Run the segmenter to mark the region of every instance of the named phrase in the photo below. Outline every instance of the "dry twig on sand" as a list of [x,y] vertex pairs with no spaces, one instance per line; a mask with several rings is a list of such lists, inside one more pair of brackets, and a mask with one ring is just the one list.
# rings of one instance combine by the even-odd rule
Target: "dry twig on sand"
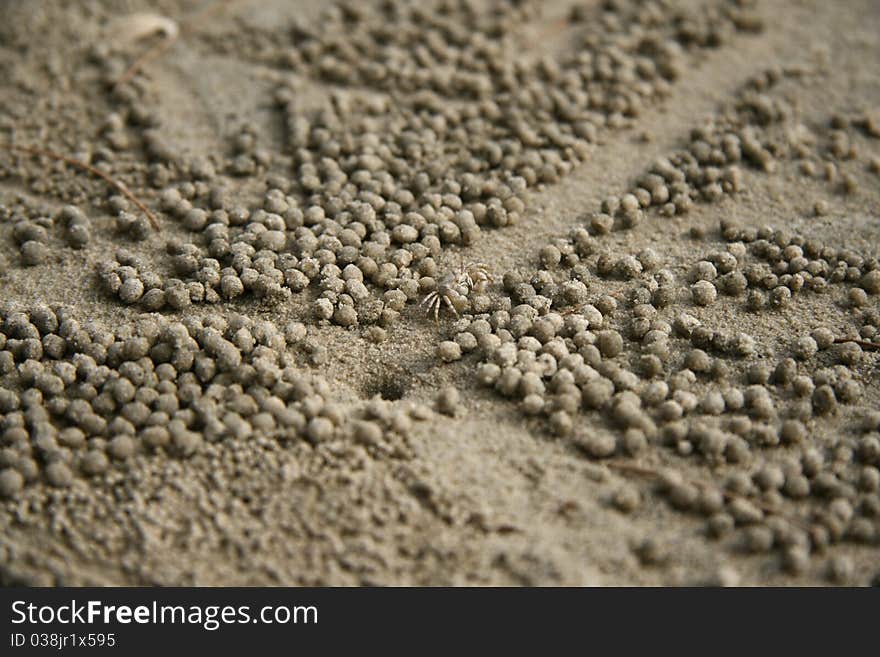
[[178,24],[171,19],[165,18],[160,22],[156,22],[152,32],[163,32],[163,39],[141,54],[129,67],[116,82],[114,86],[118,87],[129,81],[148,63],[157,58],[171,47],[185,33],[193,31],[202,19],[230,4],[236,0],[218,0],[206,7],[194,12]]
[[40,157],[45,157],[68,164],[101,178],[136,206],[150,221],[156,230],[161,230],[159,222],[155,215],[122,183],[116,180],[108,174],[89,164],[75,158],[46,149],[8,144],[0,144],[0,149]]

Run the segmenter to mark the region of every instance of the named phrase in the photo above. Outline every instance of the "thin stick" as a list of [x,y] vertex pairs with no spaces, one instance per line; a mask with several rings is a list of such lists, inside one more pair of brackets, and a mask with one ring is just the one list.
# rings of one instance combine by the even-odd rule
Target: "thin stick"
[[115,83],[113,87],[117,88],[129,81],[138,73],[138,71],[150,61],[156,58],[171,46],[180,36],[182,29],[180,29],[173,35],[167,36],[150,48],[137,58]]
[[68,164],[101,178],[135,205],[145,214],[157,232],[161,230],[159,222],[155,216],[125,185],[99,169],[78,159],[49,150],[31,147],[0,143],[0,149],[36,156],[42,156]]
[[115,83],[114,87],[118,87],[129,81],[148,63],[159,56],[169,48],[185,33],[193,29],[196,22],[236,0],[219,0],[196,12],[180,22],[178,31],[172,35],[168,35],[137,58]]
[[873,342],[856,339],[843,338],[839,338],[834,340],[835,345],[836,344],[853,343],[858,345],[863,348],[872,349],[880,349],[880,343]]

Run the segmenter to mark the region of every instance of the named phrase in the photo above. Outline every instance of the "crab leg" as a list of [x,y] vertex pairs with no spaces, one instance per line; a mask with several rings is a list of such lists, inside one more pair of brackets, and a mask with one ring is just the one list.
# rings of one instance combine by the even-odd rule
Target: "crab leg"
[[[452,311],[457,318],[458,314],[458,313],[454,305],[448,296],[442,296],[443,299],[447,305]],[[438,302],[438,306],[439,308],[439,304]]]

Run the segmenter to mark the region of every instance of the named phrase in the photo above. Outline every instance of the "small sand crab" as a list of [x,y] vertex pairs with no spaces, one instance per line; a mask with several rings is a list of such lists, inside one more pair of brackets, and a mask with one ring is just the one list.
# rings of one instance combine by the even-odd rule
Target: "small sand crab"
[[466,307],[468,298],[472,290],[482,292],[491,280],[487,265],[480,263],[471,263],[456,272],[448,274],[438,285],[436,289],[426,295],[420,304],[425,306],[429,314],[433,311],[435,322],[439,320],[439,312],[443,302],[456,316]]

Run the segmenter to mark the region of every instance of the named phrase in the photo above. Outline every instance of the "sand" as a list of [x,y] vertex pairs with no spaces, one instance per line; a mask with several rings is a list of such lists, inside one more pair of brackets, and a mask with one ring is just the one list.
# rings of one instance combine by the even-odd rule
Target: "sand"
[[[42,470],[0,506],[0,582],[35,585],[758,585],[870,584],[880,575],[880,510],[863,470],[880,465],[864,446],[877,435],[878,351],[866,346],[847,370],[862,394],[823,416],[784,386],[766,386],[776,407],[769,419],[752,413],[752,423],[777,428],[786,417],[801,417],[809,433],[802,444],[765,445],[750,435],[744,461],[712,461],[690,440],[665,442],[662,429],[634,456],[621,447],[624,431],[609,409],[569,413],[574,429],[555,429],[553,418],[524,414],[520,402],[478,382],[479,348],[448,364],[436,357],[437,344],[465,330],[445,307],[438,322],[412,299],[377,344],[364,324],[346,328],[315,317],[316,284],[277,300],[246,295],[148,315],[166,321],[239,313],[284,329],[292,320],[306,324],[307,340],[286,345],[290,365],[327,382],[316,388],[342,419],[327,441],[254,428],[249,434],[201,441],[194,451],[144,448],[93,477],[73,466],[70,484],[53,487]],[[320,3],[300,1],[0,2],[0,140],[102,163],[157,215],[162,228],[135,242],[116,233],[108,182],[50,158],[0,151],[0,299],[8,311],[62,303],[73,318],[111,329],[143,320],[144,308],[125,304],[101,284],[95,268],[123,247],[166,276],[172,276],[167,240],[197,240],[161,202],[162,190],[187,179],[188,163],[212,161],[234,204],[260,208],[271,176],[296,181],[288,127],[292,109],[278,104],[278,90],[292,89],[298,113],[322,108],[334,91],[397,100],[379,86],[336,83],[287,65],[299,27],[321,34]],[[777,80],[765,95],[785,108],[782,117],[756,127],[760,138],[781,145],[768,171],[748,161],[739,166],[739,191],[695,200],[689,212],[665,218],[654,205],[634,227],[594,236],[598,251],[587,259],[589,303],[612,293],[620,304],[607,326],[625,337],[619,363],[635,370],[643,348],[631,334],[631,290],[654,274],[644,271],[631,280],[596,273],[599,252],[619,257],[653,249],[681,292],[658,316],[669,322],[685,311],[713,330],[749,333],[757,347],[746,358],[724,355],[734,386],[746,391],[748,367],[792,356],[793,342],[824,326],[837,338],[876,340],[858,332],[880,308],[876,293],[852,304],[859,279],[797,294],[783,308],[749,311],[744,293],[698,307],[687,297],[693,264],[739,240],[723,237],[722,221],[744,229],[771,226],[833,250],[848,249],[866,259],[880,256],[880,143],[864,118],[880,111],[880,6],[871,1],[766,0],[749,8],[762,24],[727,30],[719,46],[685,48],[679,76],[635,115],[599,128],[583,156],[555,181],[533,185],[516,225],[485,227],[468,246],[445,245],[437,256],[438,280],[468,262],[485,263],[493,278],[485,292],[494,301],[504,295],[502,274],[517,269],[528,280],[541,269],[540,249],[590,222],[606,198],[631,192],[655,160],[692,145],[694,130],[728,112],[769,69]],[[846,490],[798,497],[774,491],[730,493],[725,505],[747,498],[764,510],[760,521],[741,520],[721,537],[711,536],[712,515],[663,491],[658,475],[671,471],[696,490],[723,490],[732,475],[749,479],[768,464],[800,462],[806,449],[818,450]],[[572,2],[530,2],[512,28],[518,55],[525,61],[571,55],[580,26],[567,22]],[[44,263],[25,267],[12,226],[22,216],[53,216],[70,203],[88,215],[91,237],[84,249],[71,248],[59,219],[50,227]],[[175,40],[135,71],[136,100],[120,100],[107,83],[165,37],[149,32],[171,19],[180,28]],[[158,171],[142,125],[115,126],[113,112],[129,113],[141,106],[177,163]],[[840,359],[835,346],[797,363],[798,372],[813,379]],[[670,341],[664,381],[679,371],[692,343],[675,335]],[[586,454],[582,439],[608,432],[618,443],[609,459]],[[377,445],[358,439],[349,426],[368,416],[382,429]],[[691,387],[696,399],[732,386],[700,374]],[[437,395],[450,385],[461,395],[452,415],[438,412]],[[657,2],[662,12],[730,2]],[[242,152],[256,168],[245,176],[227,173]],[[0,377],[0,387],[21,394],[23,383],[14,371]],[[853,152],[834,154],[835,130],[844,132]],[[735,412],[710,420],[722,428]]]

